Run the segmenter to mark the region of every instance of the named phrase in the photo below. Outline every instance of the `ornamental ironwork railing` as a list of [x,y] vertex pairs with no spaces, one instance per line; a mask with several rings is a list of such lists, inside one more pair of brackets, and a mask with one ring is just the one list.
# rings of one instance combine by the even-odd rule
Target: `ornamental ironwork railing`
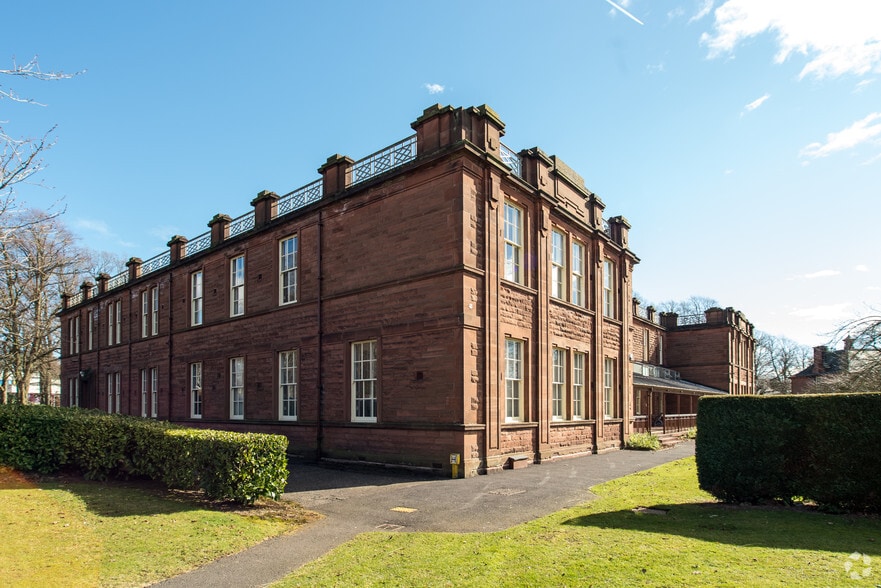
[[633,373],[649,377],[672,380],[680,380],[681,376],[678,371],[655,365],[639,362],[634,362],[633,367]]
[[354,163],[351,169],[351,185],[362,182],[412,161],[416,159],[416,134]]
[[248,231],[255,227],[255,215],[254,211],[251,211],[231,221],[229,228],[229,238],[233,237]]
[[129,279],[129,273],[127,270],[114,276],[108,280],[107,287],[108,290],[113,289],[119,287],[128,283]]
[[307,185],[297,189],[279,198],[277,205],[277,216],[282,216],[321,199],[323,195],[323,179],[319,179]]
[[522,160],[519,154],[502,143],[500,143],[500,153],[502,161],[511,169],[513,173],[519,177],[522,177]]
[[200,235],[187,243],[183,257],[188,257],[207,249],[211,246],[211,232],[209,231]]
[[154,257],[142,263],[141,268],[141,273],[142,275],[154,272],[170,265],[171,256],[169,252],[165,252]]
[[612,236],[611,229],[611,227],[609,223],[606,219],[602,219],[602,224],[603,232],[610,237]]
[[677,326],[690,325],[698,325],[707,323],[706,316],[703,312],[699,314],[683,315],[678,316],[677,321]]
[[69,296],[68,301],[68,306],[74,306],[83,302],[84,296],[81,291]]

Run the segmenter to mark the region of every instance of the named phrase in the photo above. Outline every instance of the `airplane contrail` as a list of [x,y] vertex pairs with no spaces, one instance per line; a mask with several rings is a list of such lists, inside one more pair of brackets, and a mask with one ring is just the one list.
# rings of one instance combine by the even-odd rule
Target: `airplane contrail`
[[621,12],[640,25],[644,25],[644,23],[637,18],[632,14],[622,7],[611,0],[607,0],[605,1],[616,9]]

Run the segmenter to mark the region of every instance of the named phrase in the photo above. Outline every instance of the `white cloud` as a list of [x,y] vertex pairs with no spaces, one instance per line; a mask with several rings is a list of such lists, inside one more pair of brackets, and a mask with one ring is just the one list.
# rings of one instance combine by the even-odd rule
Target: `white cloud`
[[875,112],[854,123],[848,127],[840,131],[827,134],[826,143],[814,142],[804,147],[801,152],[801,157],[814,158],[825,157],[833,153],[853,148],[861,144],[881,137],[881,112]]
[[854,271],[866,273],[864,272],[869,272],[869,267],[863,264],[860,264],[854,267]]
[[96,233],[105,237],[114,236],[105,222],[100,220],[90,219],[77,219],[74,223],[75,228]]
[[445,89],[444,85],[433,83],[425,83],[424,88],[428,90],[429,94],[436,94],[443,93]]
[[860,93],[873,83],[874,83],[875,79],[866,79],[859,81],[856,85],[854,89],[854,93]]
[[814,279],[819,278],[836,276],[841,274],[841,272],[836,270],[822,270],[804,275],[801,277],[808,279]]
[[744,107],[746,111],[753,111],[760,107],[760,106],[770,98],[770,95],[766,93],[759,98],[751,102]]
[[782,63],[794,53],[803,54],[809,60],[800,73],[800,79],[810,75],[818,79],[839,76],[848,73],[860,75],[881,71],[881,3],[876,0],[838,0],[834,2],[807,2],[795,0],[727,0],[716,10],[713,31],[701,35],[701,42],[709,47],[710,58],[726,53],[732,53],[741,41],[767,32],[774,35],[778,50],[774,59],[776,63]]
[[688,20],[689,24],[702,19],[709,14],[712,10],[714,4],[714,0],[704,0],[700,6],[697,13]]
[[842,320],[848,318],[847,310],[850,305],[847,303],[838,303],[840,304],[822,305],[813,307],[797,309],[790,312],[790,315],[809,320],[825,321],[832,320]]

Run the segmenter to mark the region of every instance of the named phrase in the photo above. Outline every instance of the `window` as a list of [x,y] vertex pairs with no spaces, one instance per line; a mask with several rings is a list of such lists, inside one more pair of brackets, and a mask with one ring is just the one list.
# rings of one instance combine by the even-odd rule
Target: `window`
[[158,417],[158,400],[159,396],[158,385],[158,368],[150,368],[151,390],[151,417],[156,418]]
[[573,384],[572,388],[573,400],[573,419],[586,419],[584,397],[585,399],[585,354],[580,352],[573,353]]
[[79,354],[79,333],[80,323],[79,316],[76,316],[68,320],[69,350],[70,354]]
[[244,418],[244,358],[239,357],[230,359],[230,418],[239,420]]
[[114,381],[113,376],[115,375],[109,372],[106,376],[107,404],[107,410],[108,414],[113,413],[113,404],[114,400],[113,385]]
[[279,386],[280,420],[297,420],[297,387],[298,355],[297,351],[285,351],[279,353]]
[[202,363],[194,363],[190,365],[190,385],[191,407],[191,418],[202,418],[202,413],[203,400],[202,393]]
[[116,301],[114,307],[115,305],[115,317],[116,321],[115,326],[115,340],[117,344],[121,343],[121,327],[122,329],[121,321],[122,323],[121,301]]
[[571,302],[576,305],[581,306],[585,306],[584,279],[585,265],[585,246],[581,243],[573,241],[571,248],[572,253],[571,266]]
[[93,311],[89,310],[87,313],[87,349],[91,351],[94,346],[94,322]]
[[643,405],[643,392],[640,388],[634,391],[634,415],[639,416],[645,416],[645,411]]
[[196,326],[201,325],[203,321],[203,276],[202,271],[197,271],[191,274],[191,325]]
[[643,332],[643,355],[642,353],[644,363],[649,361],[649,354],[650,342],[649,333],[648,329],[644,329]]
[[155,336],[159,331],[159,288],[154,286],[151,290],[152,305],[151,322],[151,334]]
[[279,264],[280,280],[279,278],[280,295],[279,304],[285,304],[292,303],[297,301],[298,275],[298,236],[293,236],[280,241]]
[[147,290],[141,293],[141,335],[143,339],[149,336],[149,299]]
[[565,299],[565,236],[557,230],[553,230],[551,236],[551,297],[559,299]]
[[121,372],[116,372],[114,375],[114,389],[116,402],[115,403],[115,412],[118,414],[121,410]]
[[566,353],[564,349],[554,348],[552,355],[552,420],[563,420],[565,417],[564,404],[565,400],[566,378]]
[[141,382],[141,416],[145,418],[147,417],[147,408],[148,388],[149,384],[148,379],[148,372],[145,368],[140,370]]
[[523,273],[522,269],[523,255],[523,210],[505,201],[504,208],[504,230],[505,256],[504,279],[523,284]]
[[114,314],[115,308],[112,302],[107,306],[107,342],[108,346],[114,345],[115,325]]
[[79,406],[79,377],[69,378],[69,407],[75,407]]
[[607,259],[603,263],[603,316],[611,318],[616,318],[615,305],[615,291],[614,287],[615,281],[615,263]]
[[505,339],[505,389],[506,401],[505,416],[506,422],[521,422],[523,418],[523,390],[522,386],[523,374],[523,342],[515,339]]
[[614,358],[604,358],[603,400],[604,414],[605,418],[613,418],[616,416],[615,395],[615,383],[616,361]]
[[244,305],[245,299],[244,282],[245,278],[244,271],[244,265],[245,261],[244,256],[240,256],[231,260],[230,271],[230,316],[239,316],[244,314]]
[[376,340],[352,343],[351,350],[352,363],[351,368],[352,400],[352,422],[377,422],[377,416],[377,363]]

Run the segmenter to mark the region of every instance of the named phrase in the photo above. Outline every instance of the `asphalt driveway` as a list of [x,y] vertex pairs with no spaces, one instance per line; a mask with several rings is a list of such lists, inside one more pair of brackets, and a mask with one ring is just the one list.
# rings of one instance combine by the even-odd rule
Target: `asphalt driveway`
[[168,587],[259,587],[278,580],[302,565],[319,557],[362,532],[380,530],[403,532],[429,531],[450,532],[486,532],[504,529],[592,499],[589,488],[597,484],[694,454],[694,441],[656,452],[619,451],[530,465],[525,468],[465,479],[441,479],[396,471],[373,471],[337,469],[309,464],[294,464],[285,499],[297,502],[306,508],[324,514],[325,518],[294,533],[268,540],[248,550],[219,560],[159,584]]

